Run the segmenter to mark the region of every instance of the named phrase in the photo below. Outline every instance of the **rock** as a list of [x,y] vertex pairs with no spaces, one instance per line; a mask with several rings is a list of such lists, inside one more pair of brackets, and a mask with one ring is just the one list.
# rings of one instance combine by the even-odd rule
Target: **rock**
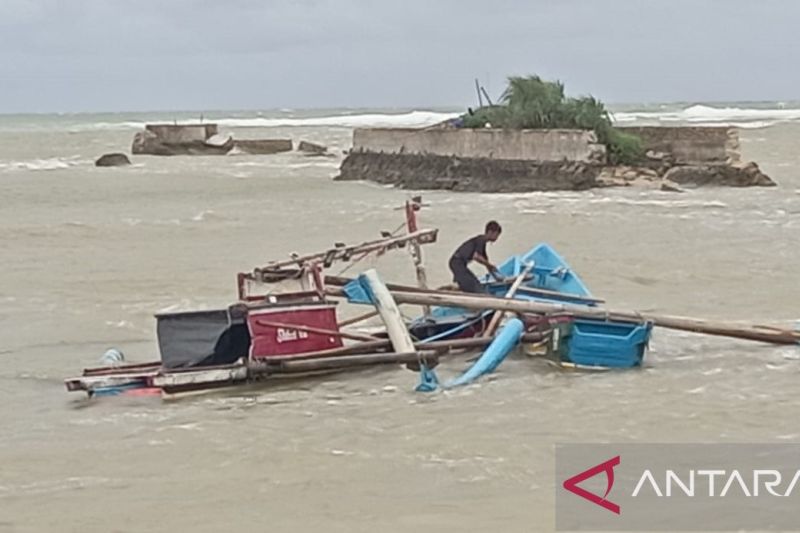
[[601,176],[596,179],[596,187],[600,188],[619,187],[626,187],[631,185],[631,182],[618,178],[611,176]]
[[671,192],[682,193],[687,192],[675,183],[666,179],[661,180],[660,191]]
[[659,173],[655,170],[650,168],[644,167],[638,168],[640,177],[645,178],[654,179],[654,180],[659,178]]
[[656,170],[646,167],[634,167],[621,165],[614,167],[608,167],[604,169],[604,173],[609,173],[614,179],[628,181],[632,182],[637,181],[655,181],[659,179],[659,174]]
[[652,150],[648,150],[645,155],[648,159],[655,161],[662,161],[666,159],[667,157],[667,153]]
[[639,173],[635,170],[633,169],[625,171],[622,175],[623,179],[631,181],[639,178]]
[[659,182],[652,179],[640,176],[633,180],[629,182],[630,185],[636,187],[648,189],[653,189],[658,188]]
[[630,184],[615,174],[616,167],[604,167],[596,179],[596,187],[602,188],[627,186]]
[[631,168],[627,166],[623,165],[616,165],[618,166],[607,167],[611,172],[614,177],[623,178],[625,174],[629,172]]
[[95,163],[95,166],[102,167],[121,166],[130,165],[131,163],[128,157],[123,153],[110,153],[102,155]]
[[310,155],[327,155],[327,147],[314,143],[306,141],[301,140],[298,145],[298,151],[304,152]]
[[673,167],[664,175],[664,179],[680,185],[692,184],[698,186],[729,186],[738,187],[761,186],[775,186],[775,182],[762,172],[755,163],[737,163],[732,165],[689,165]]

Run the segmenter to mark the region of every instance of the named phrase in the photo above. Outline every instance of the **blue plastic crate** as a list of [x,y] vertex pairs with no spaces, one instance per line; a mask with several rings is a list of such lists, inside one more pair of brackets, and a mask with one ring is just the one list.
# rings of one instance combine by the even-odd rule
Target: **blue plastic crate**
[[641,324],[598,320],[576,319],[569,335],[565,359],[577,365],[616,368],[623,368],[639,366],[643,359],[652,331],[652,323]]

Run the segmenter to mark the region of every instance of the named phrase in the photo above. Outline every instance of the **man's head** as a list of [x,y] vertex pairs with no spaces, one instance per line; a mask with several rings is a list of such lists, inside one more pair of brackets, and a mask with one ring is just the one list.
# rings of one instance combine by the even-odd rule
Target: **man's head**
[[492,220],[486,224],[485,229],[485,235],[489,242],[495,242],[499,237],[502,231],[502,228],[498,222]]

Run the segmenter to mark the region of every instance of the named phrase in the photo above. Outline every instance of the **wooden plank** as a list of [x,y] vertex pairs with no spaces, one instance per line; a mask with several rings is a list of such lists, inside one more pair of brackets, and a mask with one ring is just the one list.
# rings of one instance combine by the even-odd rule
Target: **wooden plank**
[[191,371],[175,372],[165,372],[153,378],[152,382],[153,386],[166,388],[173,387],[198,386],[219,383],[241,382],[246,380],[248,376],[248,369],[246,365],[234,366],[236,367],[206,369],[202,368],[198,368]]
[[110,366],[87,368],[83,370],[83,376],[97,376],[111,374],[117,375],[126,373],[131,374],[135,374],[146,373],[154,370],[158,371],[161,367],[161,361],[155,361],[153,362],[141,363],[125,364],[117,366]]
[[149,373],[143,374],[107,375],[83,376],[74,378],[70,378],[63,380],[68,391],[91,391],[100,388],[116,387],[128,385],[139,382],[146,384],[152,378],[159,374],[157,370]]

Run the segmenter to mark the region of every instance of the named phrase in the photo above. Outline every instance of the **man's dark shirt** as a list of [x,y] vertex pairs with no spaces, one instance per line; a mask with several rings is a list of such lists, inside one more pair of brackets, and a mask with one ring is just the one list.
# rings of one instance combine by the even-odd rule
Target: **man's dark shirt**
[[453,258],[457,258],[461,260],[465,263],[472,261],[476,252],[482,256],[487,258],[486,249],[487,237],[482,234],[469,239],[460,245],[453,254]]

